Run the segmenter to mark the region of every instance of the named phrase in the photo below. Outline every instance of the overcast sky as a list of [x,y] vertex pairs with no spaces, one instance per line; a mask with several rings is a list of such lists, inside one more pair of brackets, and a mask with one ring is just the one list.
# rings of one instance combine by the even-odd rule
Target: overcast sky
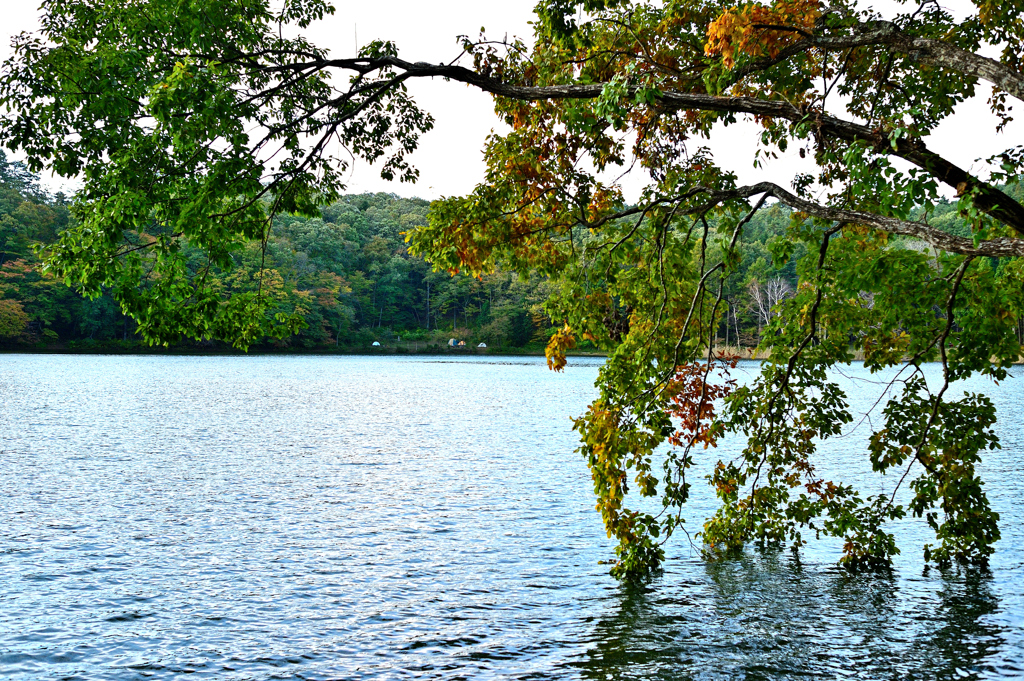
[[[534,0],[507,0],[498,3],[475,0],[435,0],[431,2],[400,0],[378,0],[372,3],[347,3],[336,0],[337,13],[305,31],[315,44],[328,47],[334,56],[352,56],[357,41],[363,45],[377,38],[395,41],[402,57],[414,61],[449,61],[460,53],[455,38],[461,34],[476,35],[483,26],[490,37],[531,37]],[[435,129],[424,136],[412,160],[422,175],[416,186],[381,180],[377,171],[358,161],[349,177],[349,192],[384,191],[430,199],[467,193],[484,177],[481,150],[488,133],[505,129],[493,112],[490,96],[461,84],[439,81],[411,82],[410,90],[420,105],[436,117]],[[1021,122],[1014,122],[998,137],[990,132],[995,127],[984,103],[989,89],[980,87],[978,96],[928,140],[930,147],[966,168],[976,167],[975,160],[1021,142]],[[710,144],[722,166],[735,171],[744,183],[767,179],[787,185],[795,171],[809,169],[808,161],[801,162],[794,147],[779,164],[763,171],[752,168],[752,153],[759,131],[752,123],[717,130]],[[0,32],[0,57],[7,58],[11,35],[37,27],[37,11],[32,0],[1,0],[4,6]],[[635,196],[642,183],[638,180],[626,184],[627,199]],[[969,7],[963,0],[943,3],[957,10]]]

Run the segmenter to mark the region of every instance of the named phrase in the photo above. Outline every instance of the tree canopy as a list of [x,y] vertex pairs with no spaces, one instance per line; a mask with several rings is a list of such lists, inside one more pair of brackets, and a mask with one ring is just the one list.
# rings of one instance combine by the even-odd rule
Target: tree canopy
[[[475,347],[482,340],[491,352],[540,352],[556,329],[542,307],[552,288],[552,280],[537,274],[524,278],[503,269],[477,277],[432,270],[422,258],[410,255],[404,236],[411,228],[426,226],[429,202],[380,193],[342,196],[337,202],[321,207],[319,217],[309,218],[288,214],[275,215],[267,244],[253,243],[231,253],[231,268],[211,270],[223,296],[255,291],[264,271],[275,310],[301,317],[302,326],[290,335],[260,339],[250,347],[262,352],[366,352],[374,340],[383,342],[382,351],[438,352],[453,336]],[[0,323],[0,346],[13,349],[148,351],[133,319],[124,315],[108,290],[95,299],[81,296],[40,269],[47,248],[75,225],[66,196],[42,191],[39,179],[19,162],[8,162],[0,149]],[[747,226],[742,256],[733,285],[726,290],[721,342],[733,352],[749,353],[775,312],[775,303],[796,288],[795,255],[783,269],[772,272],[767,242],[784,234],[789,218],[789,210],[779,203],[756,214]],[[174,351],[223,352],[228,340],[181,338]],[[937,220],[954,217],[955,207],[947,202],[936,207]],[[203,251],[185,243],[183,256],[202,263]],[[592,352],[592,344],[583,340],[577,349]]]
[[[565,353],[583,338],[610,353],[599,379],[600,396],[576,423],[606,529],[619,542],[616,575],[644,575],[662,560],[664,542],[681,527],[696,453],[732,431],[748,438],[742,455],[707,470],[722,505],[698,532],[709,556],[732,552],[748,543],[800,546],[807,531],[845,538],[844,564],[851,568],[886,566],[898,549],[886,523],[909,513],[925,517],[937,534],[925,559],[984,563],[1000,533],[975,467],[987,448],[997,447],[994,406],[981,394],[952,395],[951,383],[977,373],[1001,381],[1021,352],[1019,321],[1024,313],[1024,213],[1017,187],[1024,147],[1016,145],[967,171],[929,147],[929,136],[964,101],[990,89],[995,133],[1012,130],[1010,107],[1022,98],[1023,3],[977,0],[962,19],[932,1],[904,5],[891,17],[845,0],[827,4],[806,0],[636,3],[628,0],[541,0],[531,43],[464,37],[457,60],[440,64],[407,61],[389,42],[373,42],[344,59],[280,29],[286,22],[300,30],[334,10],[322,0],[289,0],[274,7],[264,0],[47,0],[40,33],[20,36],[0,78],[0,144],[22,152],[31,171],[47,168],[85,182],[71,208],[76,220],[47,254],[47,270],[89,296],[107,288],[148,339],[161,343],[184,337],[227,337],[243,346],[264,334],[292,334],[303,319],[276,307],[259,271],[256,289],[227,296],[214,275],[233,266],[232,254],[254,243],[265,251],[277,214],[311,215],[342,192],[346,155],[382,162],[383,176],[411,182],[418,176],[407,157],[433,122],[405,90],[412,78],[440,77],[486,90],[512,131],[487,140],[487,175],[470,195],[434,202],[428,224],[408,230],[409,247],[440,269],[478,274],[500,270],[549,275],[558,286],[546,309],[562,328],[547,346],[551,367],[565,366]],[[782,267],[796,255],[796,291],[778,301],[759,341],[770,358],[753,384],[740,387],[727,376],[734,360],[715,351],[754,215],[777,202],[791,209],[785,231],[767,244],[773,264]],[[853,419],[847,398],[828,372],[859,354],[871,370],[904,367],[880,394],[882,421],[865,452],[877,473],[896,472],[889,491],[870,495],[816,473],[815,450]],[[771,181],[742,186],[704,142],[714,127],[753,119],[763,129],[750,161],[766,167],[791,146],[813,161],[815,170],[785,186]],[[616,175],[643,175],[648,183],[637,201],[626,204]],[[943,190],[954,194],[962,231],[937,218]],[[630,508],[630,493],[662,500],[658,514]],[[943,385],[927,385],[920,364],[941,361]],[[909,480],[911,501],[895,504],[896,489]]]
[[[435,272],[420,258],[409,254],[403,233],[427,222],[428,202],[381,193],[343,196],[311,219],[284,213],[276,216],[265,248],[257,242],[231,253],[231,268],[210,270],[223,296],[255,291],[263,278],[266,294],[277,311],[298,316],[303,323],[293,334],[258,340],[252,347],[261,351],[366,352],[374,341],[382,342],[382,351],[436,351],[453,337],[487,344],[490,349],[517,352],[542,350],[552,328],[540,305],[547,297],[550,283],[539,275],[521,281],[514,273],[500,271],[478,278]],[[16,162],[7,162],[0,150],[0,345],[14,349],[148,351],[133,319],[125,316],[108,290],[97,298],[84,298],[40,270],[41,254],[75,224],[65,196],[41,193],[38,179]],[[176,351],[225,352],[224,341],[184,338],[174,346]],[[185,243],[182,252],[186,259],[203,263],[203,252]],[[749,311],[739,311],[738,327],[748,331],[752,325]]]

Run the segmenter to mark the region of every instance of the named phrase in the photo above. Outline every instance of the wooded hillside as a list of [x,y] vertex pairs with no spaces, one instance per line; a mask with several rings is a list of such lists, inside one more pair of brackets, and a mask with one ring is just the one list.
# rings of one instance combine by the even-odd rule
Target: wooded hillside
[[[432,271],[428,264],[407,252],[404,231],[426,223],[429,202],[382,193],[346,196],[322,210],[321,218],[278,217],[265,252],[257,243],[234,254],[235,268],[216,274],[224,291],[249,291],[258,288],[261,264],[266,268],[262,283],[284,313],[299,312],[306,327],[290,337],[263,340],[254,350],[366,351],[375,340],[385,348],[427,350],[446,346],[452,336],[474,346],[483,341],[493,350],[540,351],[555,330],[543,307],[552,290],[547,279],[536,274],[525,281],[510,273],[498,272],[477,278]],[[9,162],[0,150],[0,343],[9,348],[42,349],[143,349],[134,321],[122,314],[109,294],[87,300],[40,270],[40,252],[74,221],[69,197],[44,193],[37,179],[18,162]],[[794,253],[779,269],[773,265],[772,247],[783,238],[790,219],[790,209],[778,204],[756,214],[745,234],[744,260],[725,297],[729,310],[718,331],[721,346],[749,349],[756,345],[778,301],[790,296],[798,284],[794,262],[803,253]],[[971,232],[947,202],[930,217],[933,225],[964,237]],[[222,343],[186,341],[179,348],[227,349]],[[898,247],[923,248],[921,244],[903,239]]]

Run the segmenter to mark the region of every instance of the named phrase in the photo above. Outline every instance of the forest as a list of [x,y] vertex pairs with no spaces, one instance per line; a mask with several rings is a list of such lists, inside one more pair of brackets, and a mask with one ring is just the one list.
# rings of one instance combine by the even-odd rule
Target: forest
[[[262,268],[264,292],[276,301],[277,310],[301,314],[305,327],[290,337],[267,339],[253,347],[259,350],[367,351],[376,340],[384,349],[446,347],[450,338],[507,349],[543,347],[550,322],[540,309],[549,292],[546,280],[536,276],[526,280],[500,272],[477,278],[432,271],[424,259],[408,255],[403,232],[425,222],[429,203],[419,199],[405,199],[392,194],[349,195],[322,210],[321,218],[277,217],[265,253],[259,243],[234,253],[234,268],[216,273],[225,291],[255,290]],[[42,349],[141,349],[146,347],[136,333],[136,322],[124,315],[108,293],[91,300],[81,296],[39,268],[45,250],[74,220],[70,196],[47,194],[23,165],[0,155],[0,340],[5,346]],[[230,349],[229,345],[210,340],[183,343],[175,349]]]
[[[553,290],[549,279],[535,273],[527,278],[501,271],[475,277],[433,270],[423,259],[408,253],[404,233],[426,223],[430,202],[384,193],[343,196],[312,219],[289,215],[277,216],[265,250],[257,243],[234,253],[234,268],[216,273],[225,292],[253,291],[261,283],[280,311],[300,314],[305,327],[284,338],[266,338],[252,347],[254,351],[339,352],[448,350],[452,337],[474,349],[483,342],[490,352],[541,352],[556,329],[544,308]],[[47,246],[74,222],[72,197],[48,193],[22,163],[11,160],[0,149],[0,346],[7,349],[136,351],[151,350],[108,293],[94,299],[84,298],[40,268]],[[793,252],[783,264],[773,260],[773,246],[783,240],[792,212],[780,203],[756,213],[744,235],[743,261],[727,285],[724,301],[728,306],[718,331],[719,345],[741,355],[751,354],[780,302],[790,296],[798,285],[795,263],[804,252]],[[963,237],[971,233],[951,203],[944,202],[930,215],[930,224]],[[187,341],[173,347],[177,351],[230,351],[230,346],[217,340]],[[924,243],[897,237],[893,247],[925,249]],[[578,350],[595,349],[584,339]],[[720,258],[711,244],[710,259]]]

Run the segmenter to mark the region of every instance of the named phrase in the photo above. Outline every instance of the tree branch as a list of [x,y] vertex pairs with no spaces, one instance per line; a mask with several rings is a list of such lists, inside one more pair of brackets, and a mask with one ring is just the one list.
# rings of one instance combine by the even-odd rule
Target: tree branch
[[[995,187],[980,180],[958,166],[928,149],[922,141],[915,139],[892,139],[880,130],[848,121],[820,112],[810,111],[784,101],[735,96],[723,96],[667,90],[655,97],[656,106],[668,111],[679,110],[697,110],[745,114],[789,120],[794,123],[811,122],[821,135],[850,142],[868,142],[877,150],[896,155],[925,170],[958,193],[973,193],[975,207],[1024,235],[1024,207]],[[322,68],[336,67],[366,73],[380,68],[391,67],[403,70],[408,77],[440,77],[468,84],[494,95],[522,101],[569,99],[597,99],[604,90],[604,83],[539,86],[513,85],[459,66],[421,62],[412,63],[395,57],[324,60],[316,64]],[[288,64],[288,68],[305,68],[313,63],[307,62],[302,64]],[[625,94],[631,98],[637,94],[638,88],[629,87]]]
[[789,207],[815,217],[842,223],[862,224],[890,234],[907,236],[919,239],[940,250],[975,257],[1024,257],[1024,239],[1003,237],[982,241],[976,246],[972,240],[947,233],[921,222],[902,220],[863,211],[839,209],[821,205],[801,198],[773,183],[764,182],[749,186],[738,187],[732,193],[737,198],[746,198],[762,193],[767,192]]
[[850,35],[842,36],[833,36],[814,34],[799,42],[807,48],[814,47],[825,49],[841,49],[865,46],[882,46],[897,50],[919,61],[982,79],[1003,90],[1015,98],[1024,101],[1024,76],[993,59],[976,54],[940,40],[913,37],[901,31],[891,22],[878,21],[871,24],[859,24]]

